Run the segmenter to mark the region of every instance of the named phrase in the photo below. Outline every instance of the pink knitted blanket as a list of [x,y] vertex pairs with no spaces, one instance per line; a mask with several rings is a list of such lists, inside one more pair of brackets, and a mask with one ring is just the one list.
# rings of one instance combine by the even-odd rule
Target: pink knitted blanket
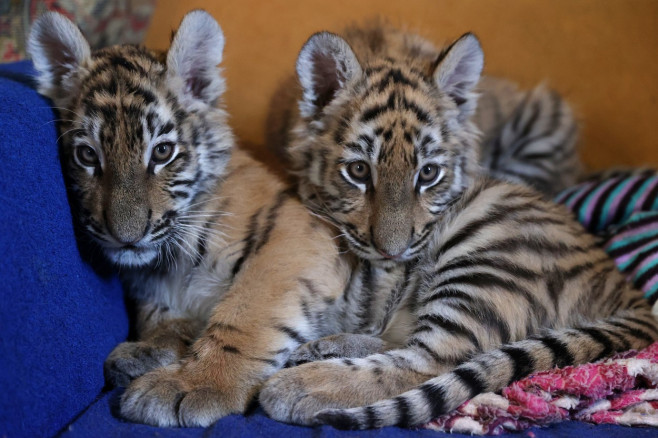
[[513,383],[503,390],[501,394],[487,393],[477,396],[449,414],[440,417],[425,425],[426,428],[442,431],[487,435],[499,435],[508,431],[516,431],[570,419],[590,422],[596,424],[607,423],[638,426],[658,426],[658,341],[644,350],[625,352],[600,362],[542,372]]

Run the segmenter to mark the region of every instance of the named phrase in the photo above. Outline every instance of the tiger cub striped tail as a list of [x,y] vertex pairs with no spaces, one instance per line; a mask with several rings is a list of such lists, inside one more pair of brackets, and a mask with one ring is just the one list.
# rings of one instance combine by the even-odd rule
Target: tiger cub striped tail
[[452,371],[429,380],[421,385],[394,398],[380,401],[369,406],[347,409],[325,409],[315,415],[315,424],[326,424],[341,429],[357,430],[392,426],[409,427],[426,423],[453,410],[476,395],[485,392],[499,391],[509,384],[531,374],[548,369],[596,361],[619,351],[644,348],[658,338],[658,323],[647,306],[640,302],[636,307],[618,312],[605,320],[568,329],[548,330],[541,334],[478,355],[458,366]]
[[577,148],[578,124],[572,109],[566,100],[542,83],[526,93],[519,92],[514,84],[506,80],[488,77],[483,77],[480,85],[481,95],[475,117],[475,122],[483,133],[481,148],[481,165],[488,174],[497,178],[534,187],[544,194],[553,195],[577,182],[582,170]]

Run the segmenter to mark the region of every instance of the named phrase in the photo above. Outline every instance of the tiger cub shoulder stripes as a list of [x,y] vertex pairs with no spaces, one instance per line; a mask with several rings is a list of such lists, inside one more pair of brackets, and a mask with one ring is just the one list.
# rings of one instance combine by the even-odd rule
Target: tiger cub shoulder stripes
[[224,39],[219,25],[205,12],[193,11],[184,18],[165,57],[135,46],[115,46],[93,52],[77,28],[60,14],[48,13],[35,22],[30,39],[30,51],[38,73],[39,91],[52,100],[61,117],[61,159],[79,223],[114,265],[138,308],[137,339],[118,345],[105,362],[106,379],[113,385],[128,386],[119,403],[121,415],[129,420],[163,426],[207,426],[225,414],[244,412],[264,380],[284,365],[291,352],[304,342],[336,331],[329,306],[343,289],[349,273],[330,228],[308,213],[288,186],[235,146],[225,111],[217,106],[225,86],[216,65],[221,62]]
[[[643,294],[628,284],[611,259],[563,206],[558,206],[533,189],[480,175],[477,163],[477,130],[471,118],[476,108],[475,91],[484,62],[478,38],[468,33],[438,52],[412,35],[383,33],[369,45],[325,32],[312,36],[302,49],[296,67],[303,94],[299,103],[299,117],[290,131],[288,149],[299,180],[299,192],[307,207],[336,226],[350,251],[361,259],[351,276],[349,286],[336,302],[344,333],[307,343],[290,356],[289,363],[296,366],[280,371],[267,381],[259,398],[268,415],[283,421],[305,424],[327,424],[350,429],[420,424],[449,411],[480,392],[499,390],[510,382],[536,371],[600,359],[620,350],[644,347],[658,338],[658,325]],[[517,126],[529,126],[521,117]]]

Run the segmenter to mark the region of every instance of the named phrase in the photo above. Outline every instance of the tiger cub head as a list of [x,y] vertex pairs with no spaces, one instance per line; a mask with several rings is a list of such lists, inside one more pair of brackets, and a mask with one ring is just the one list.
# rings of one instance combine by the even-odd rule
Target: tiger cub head
[[[297,61],[296,68],[303,95],[299,102],[299,116],[287,150],[293,171],[300,177],[300,194],[308,207],[337,225],[355,253],[364,258],[389,264],[391,260],[401,262],[415,258],[429,239],[430,231],[447,207],[460,196],[477,168],[476,144],[478,132],[470,118],[476,104],[475,88],[483,67],[483,54],[478,39],[467,33],[441,52],[422,40],[403,35],[396,43],[409,44],[397,57],[388,53],[370,55],[360,60],[346,40],[334,34],[323,32],[312,36],[303,47]],[[383,46],[389,43],[379,35],[372,44]]]
[[34,24],[29,40],[29,50],[38,74],[38,91],[51,99],[59,114],[61,136],[60,152],[64,170],[71,183],[74,203],[78,205],[80,223],[116,265],[138,267],[158,263],[194,231],[194,216],[199,214],[201,200],[213,191],[229,160],[233,140],[225,112],[215,106],[225,88],[217,66],[221,61],[224,43],[223,33],[214,19],[204,11],[193,11],[184,18],[165,58],[136,46],[114,46],[93,52],[76,26],[60,14],[47,13]]

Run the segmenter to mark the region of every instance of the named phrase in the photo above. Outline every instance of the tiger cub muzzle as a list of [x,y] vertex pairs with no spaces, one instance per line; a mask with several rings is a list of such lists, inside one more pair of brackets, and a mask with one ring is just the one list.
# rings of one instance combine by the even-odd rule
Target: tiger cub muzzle
[[150,221],[152,214],[152,210],[147,202],[147,194],[136,185],[133,181],[121,181],[115,187],[111,187],[104,211],[104,219],[107,230],[110,235],[117,243],[126,247],[133,246],[139,243],[145,238],[151,227]]
[[412,197],[408,195],[413,192],[413,187],[401,186],[397,184],[387,184],[373,194],[374,206],[371,218],[371,243],[374,247],[384,258],[396,260],[403,258],[405,254],[413,242],[414,236],[414,209]]

